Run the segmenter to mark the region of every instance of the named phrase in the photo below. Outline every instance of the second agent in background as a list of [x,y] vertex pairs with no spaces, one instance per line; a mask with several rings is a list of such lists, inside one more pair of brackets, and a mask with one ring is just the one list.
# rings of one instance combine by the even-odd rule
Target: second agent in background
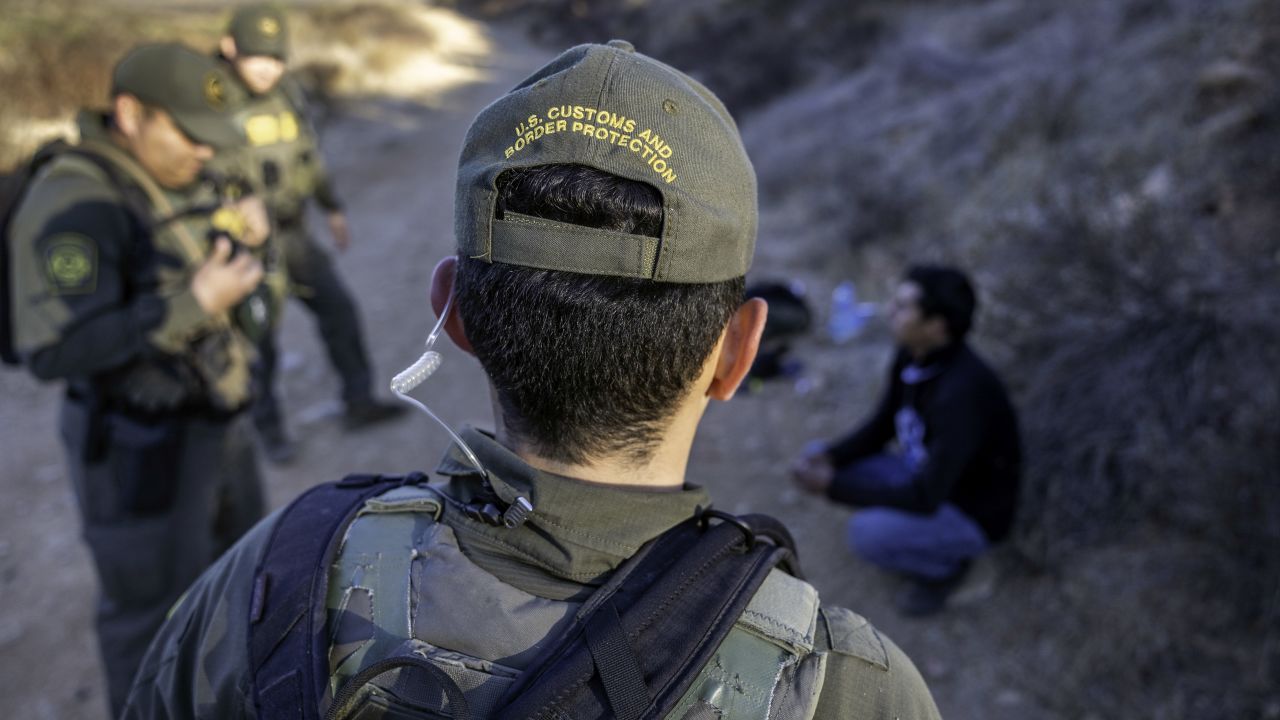
[[[314,199],[324,212],[337,250],[344,251],[350,242],[346,217],[323,165],[316,133],[306,117],[305,99],[300,87],[285,74],[288,48],[286,19],[282,10],[272,5],[249,5],[236,10],[219,45],[220,56],[250,96],[250,104],[240,117],[248,145],[239,152],[220,155],[211,166],[217,172],[244,177],[266,201],[273,219],[274,282],[282,293],[285,284],[313,314],[330,360],[341,378],[345,426],[351,430],[389,419],[403,413],[403,406],[375,400],[372,393],[372,372],[354,300],[340,278],[328,253],[315,242],[304,221],[308,201]],[[282,464],[293,459],[297,450],[287,432],[275,390],[276,342],[274,331],[266,333],[259,342],[260,361],[255,365],[256,397],[252,415],[269,460]]]
[[882,400],[873,414],[848,436],[833,442],[813,441],[792,467],[792,477],[803,489],[858,508],[849,524],[849,542],[853,551],[878,566],[904,575],[911,581],[897,599],[899,611],[918,617],[938,612],[967,571],[971,560],[1008,535],[1016,507],[1020,468],[1020,447],[1016,416],[999,377],[965,342],[977,301],[967,276],[953,268],[917,265],[907,270],[890,302],[888,321],[898,347]]

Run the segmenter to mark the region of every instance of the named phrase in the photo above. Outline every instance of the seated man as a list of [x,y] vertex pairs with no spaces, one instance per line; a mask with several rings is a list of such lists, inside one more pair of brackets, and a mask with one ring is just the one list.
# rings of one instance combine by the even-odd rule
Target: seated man
[[878,566],[904,574],[913,581],[896,600],[901,612],[920,617],[940,611],[968,568],[970,560],[1007,535],[1013,519],[1019,482],[1020,448],[1016,417],[1000,379],[964,342],[977,303],[971,285],[961,271],[945,267],[915,266],[908,270],[890,302],[887,316],[898,350],[890,371],[887,389],[875,413],[853,433],[834,443],[813,442],[792,467],[793,479],[804,489],[859,508],[849,523],[849,542],[854,551]]

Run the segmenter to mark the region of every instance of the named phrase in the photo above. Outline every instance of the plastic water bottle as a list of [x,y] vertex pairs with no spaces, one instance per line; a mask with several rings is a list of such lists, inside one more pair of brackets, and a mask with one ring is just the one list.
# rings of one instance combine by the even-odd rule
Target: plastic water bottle
[[854,282],[845,280],[833,289],[828,324],[828,335],[835,344],[844,344],[860,333],[867,320],[867,314],[857,301],[856,288]]

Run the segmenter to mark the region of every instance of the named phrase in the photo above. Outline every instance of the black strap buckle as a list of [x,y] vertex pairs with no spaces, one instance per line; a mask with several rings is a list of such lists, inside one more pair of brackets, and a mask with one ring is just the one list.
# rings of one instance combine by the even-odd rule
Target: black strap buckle
[[383,476],[379,474],[352,474],[345,477],[337,483],[337,487],[348,488],[360,488],[372,486],[382,480]]
[[752,527],[737,516],[730,513],[708,507],[699,511],[698,518],[700,528],[706,530],[710,525],[710,518],[716,518],[732,525],[741,531],[745,537],[747,548],[752,549],[757,543],[756,533]]

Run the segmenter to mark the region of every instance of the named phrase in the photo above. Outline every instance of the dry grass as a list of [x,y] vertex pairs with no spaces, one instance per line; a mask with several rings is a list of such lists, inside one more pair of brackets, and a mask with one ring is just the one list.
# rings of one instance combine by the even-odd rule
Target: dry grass
[[483,78],[482,59],[490,53],[489,41],[481,26],[452,12],[417,3],[403,2],[364,2],[300,7],[294,12],[292,29],[294,54],[293,65],[316,91],[328,97],[359,98],[373,96],[406,98],[430,104],[437,102],[444,92],[458,85],[475,82]]
[[210,49],[216,40],[220,19],[209,14],[145,11],[88,0],[53,0],[40,3],[17,3],[6,8],[4,21],[0,26],[0,87],[4,88],[6,102],[0,105],[0,171],[29,155],[41,142],[71,132],[70,118],[79,107],[104,107],[109,93],[111,68],[128,49],[141,42],[179,40],[201,49]]
[[[70,119],[78,108],[106,105],[112,67],[127,50],[140,42],[177,40],[211,53],[226,22],[228,12],[202,5],[187,8],[147,9],[90,0],[53,0],[38,3],[19,0],[6,7],[4,20],[0,22],[0,88],[4,88],[5,102],[0,105],[0,172],[25,158],[45,140],[74,133]],[[478,66],[489,51],[488,39],[479,25],[453,13],[408,0],[386,0],[379,2],[301,4],[290,9],[293,68],[319,98],[390,96],[430,103],[455,86],[475,81],[483,75]]]

